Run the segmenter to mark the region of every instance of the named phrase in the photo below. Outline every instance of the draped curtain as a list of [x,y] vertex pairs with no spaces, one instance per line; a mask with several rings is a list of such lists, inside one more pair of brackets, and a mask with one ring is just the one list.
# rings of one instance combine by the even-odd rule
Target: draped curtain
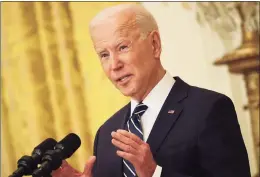
[[92,153],[93,141],[96,132],[99,126],[110,116],[117,110],[129,101],[128,98],[123,97],[106,78],[101,68],[97,57],[92,46],[88,30],[88,24],[90,20],[97,12],[106,7],[117,4],[117,2],[108,3],[80,2],[3,2],[1,14],[1,101],[1,176],[5,177],[11,174],[16,168],[16,162],[23,155],[29,155],[34,147],[46,138],[50,137],[54,138],[58,141],[69,133],[73,132],[80,136],[82,142],[81,146],[73,156],[68,160],[72,165],[79,170],[83,170],[85,162]]

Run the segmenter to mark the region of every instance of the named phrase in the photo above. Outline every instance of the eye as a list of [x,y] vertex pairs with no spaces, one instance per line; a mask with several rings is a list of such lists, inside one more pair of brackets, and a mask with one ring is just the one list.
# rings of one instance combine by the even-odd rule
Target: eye
[[106,53],[101,53],[100,56],[101,59],[105,59],[109,57],[110,56]]
[[128,49],[128,46],[127,45],[123,45],[119,47],[119,49],[120,51],[124,51]]

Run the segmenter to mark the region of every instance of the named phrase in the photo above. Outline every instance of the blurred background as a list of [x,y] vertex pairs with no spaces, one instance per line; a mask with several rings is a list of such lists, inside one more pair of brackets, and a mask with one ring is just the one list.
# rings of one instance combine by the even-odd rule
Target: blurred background
[[[1,177],[8,177],[16,168],[16,162],[23,155],[29,155],[34,147],[50,136],[58,141],[72,131],[81,137],[82,145],[68,161],[79,170],[83,170],[85,162],[92,153],[94,137],[99,126],[130,100],[124,97],[113,87],[104,74],[91,43],[88,28],[89,21],[101,10],[107,7],[122,3],[123,2],[1,2]],[[234,102],[250,162],[252,176],[258,176],[259,162],[259,7],[259,2],[191,2],[137,2],[147,8],[154,16],[158,23],[163,46],[162,61],[165,68],[174,76],[179,76],[191,85],[202,87],[223,93],[230,97]]]

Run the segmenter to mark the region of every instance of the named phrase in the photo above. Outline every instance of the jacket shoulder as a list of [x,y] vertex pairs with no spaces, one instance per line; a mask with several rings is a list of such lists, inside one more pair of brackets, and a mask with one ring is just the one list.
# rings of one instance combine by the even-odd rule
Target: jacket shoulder
[[189,93],[189,97],[190,97],[196,100],[207,102],[215,102],[222,99],[228,100],[232,102],[232,100],[226,95],[222,93],[215,91],[204,88],[199,87],[195,86],[190,86]]

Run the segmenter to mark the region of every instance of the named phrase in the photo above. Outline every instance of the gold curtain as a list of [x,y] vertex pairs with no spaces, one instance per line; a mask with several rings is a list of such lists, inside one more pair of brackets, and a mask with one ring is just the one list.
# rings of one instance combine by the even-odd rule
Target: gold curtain
[[98,127],[110,116],[117,110],[129,101],[128,98],[123,97],[106,78],[100,66],[99,62],[92,46],[88,30],[88,24],[90,20],[97,12],[106,7],[117,4],[117,2],[107,2],[103,3],[93,2],[3,2],[1,14],[1,41],[2,45],[1,60],[1,147],[2,151],[1,156],[1,176],[5,177],[11,174],[16,168],[16,162],[23,155],[29,155],[34,147],[46,138],[51,137],[59,141],[70,132],[74,132],[80,136],[82,142],[81,146],[69,160],[72,165],[79,170],[83,170],[85,162],[92,153],[93,140]]

